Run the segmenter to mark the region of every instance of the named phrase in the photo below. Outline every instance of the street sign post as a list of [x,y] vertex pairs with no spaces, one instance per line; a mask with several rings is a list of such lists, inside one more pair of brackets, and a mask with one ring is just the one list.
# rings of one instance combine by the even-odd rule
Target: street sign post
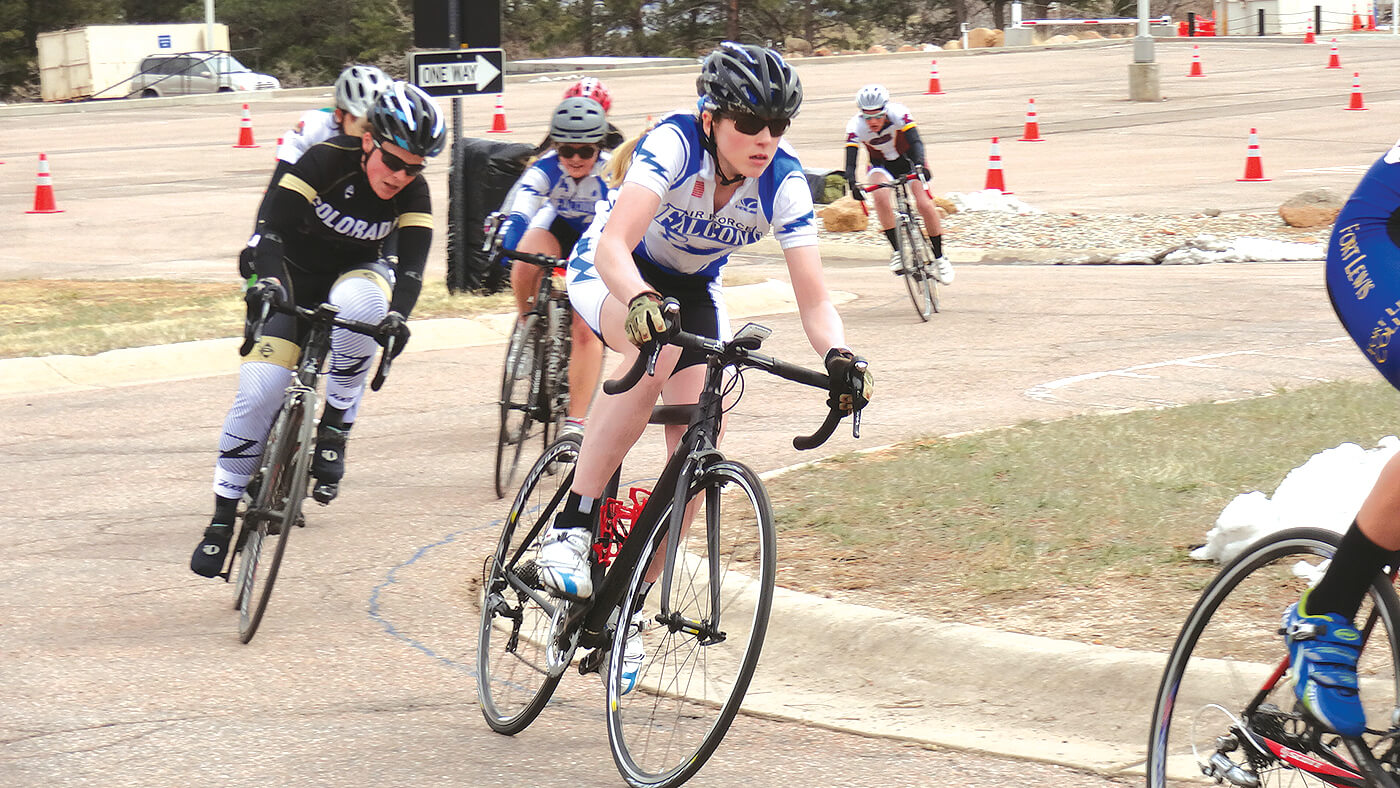
[[464,49],[456,50],[408,53],[410,81],[432,96],[458,96],[503,92],[504,53],[502,49]]

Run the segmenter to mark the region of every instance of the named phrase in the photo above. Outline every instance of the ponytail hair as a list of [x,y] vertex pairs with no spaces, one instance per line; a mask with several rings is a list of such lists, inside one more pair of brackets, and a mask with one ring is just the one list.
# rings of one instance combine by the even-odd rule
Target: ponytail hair
[[640,133],[624,142],[611,152],[611,157],[604,169],[604,177],[609,187],[614,189],[620,187],[624,180],[630,166],[636,147],[651,129],[655,127],[656,122],[652,121]]

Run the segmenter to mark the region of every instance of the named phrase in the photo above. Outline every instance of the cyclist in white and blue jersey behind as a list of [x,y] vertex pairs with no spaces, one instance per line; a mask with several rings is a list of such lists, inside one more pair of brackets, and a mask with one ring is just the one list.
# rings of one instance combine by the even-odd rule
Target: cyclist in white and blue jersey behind
[[[523,173],[503,210],[508,215],[502,230],[504,248],[566,258],[594,218],[596,205],[607,197],[608,186],[602,174],[609,155],[601,148],[608,129],[606,114],[600,103],[588,98],[566,98],[557,106],[550,123],[549,139],[553,147]],[[601,371],[603,344],[579,315],[574,314],[569,369],[570,412],[562,432],[581,432]],[[536,265],[516,264],[511,267],[510,279],[520,319],[530,310],[544,271]]]
[[[720,272],[732,252],[772,231],[782,247],[806,335],[835,379],[848,380],[857,358],[846,345],[843,326],[824,283],[810,192],[797,156],[781,138],[800,107],[802,92],[798,77],[776,51],[727,42],[705,59],[698,81],[699,112],[669,114],[637,141],[619,149],[610,172],[617,187],[577,245],[569,267],[568,288],[574,308],[630,368],[642,345],[667,326],[660,307],[667,296],[680,301],[679,325],[686,332],[723,339],[731,336],[720,293]],[[664,346],[652,376],[646,376],[629,392],[599,397],[580,453],[569,497],[543,541],[539,562],[543,583],[555,593],[579,599],[591,597],[590,546],[598,502],[612,474],[643,431],[658,395],[671,404],[694,403],[703,386],[705,371],[701,354]],[[618,636],[626,691],[630,690],[646,657],[638,622],[628,622],[626,634]],[[673,450],[684,428],[668,425],[665,439]],[[846,396],[843,407],[858,408],[865,405]]]

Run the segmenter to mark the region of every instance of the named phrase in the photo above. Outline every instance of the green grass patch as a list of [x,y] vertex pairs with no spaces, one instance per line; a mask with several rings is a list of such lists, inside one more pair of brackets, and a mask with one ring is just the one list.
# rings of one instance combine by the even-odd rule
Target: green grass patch
[[883,597],[904,599],[921,612],[964,613],[975,623],[987,601],[1017,602],[1024,599],[1090,599],[1107,586],[1150,598],[1169,596],[1169,616],[1179,622],[1203,582],[1219,568],[1191,561],[1186,553],[1201,542],[1223,507],[1237,495],[1257,489],[1271,494],[1286,474],[1320,451],[1350,440],[1368,448],[1394,430],[1399,395],[1385,383],[1340,382],[1307,387],[1253,400],[1037,422],[960,437],[904,444],[884,453],[842,456],[772,480],[781,547],[780,582],[809,590],[847,587]]

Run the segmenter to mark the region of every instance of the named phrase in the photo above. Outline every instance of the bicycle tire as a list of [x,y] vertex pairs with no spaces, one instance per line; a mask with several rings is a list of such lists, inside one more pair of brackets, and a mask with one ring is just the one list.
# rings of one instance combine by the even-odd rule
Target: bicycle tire
[[[499,424],[494,483],[498,498],[504,498],[513,488],[514,477],[518,469],[522,450],[529,436],[540,386],[539,367],[544,363],[540,356],[543,327],[537,314],[529,313],[523,323],[517,325],[508,344],[499,400]],[[528,346],[535,348],[527,359],[526,353],[516,350]]]
[[[252,503],[244,513],[242,545],[239,554],[239,566],[236,577],[239,616],[239,634],[241,642],[248,643],[257,632],[268,605],[286,548],[288,538],[296,522],[306,493],[309,473],[309,410],[300,393],[294,393],[285,402],[269,433],[259,467],[260,484]],[[265,555],[268,537],[275,538],[270,555]]]
[[914,307],[923,322],[927,322],[936,309],[933,298],[930,268],[932,259],[922,243],[915,238],[916,229],[912,222],[902,223],[898,234],[901,246],[901,259],[903,267],[903,279]]
[[[607,669],[607,721],[610,746],[619,771],[630,786],[664,788],[683,784],[702,767],[722,740],[739,709],[759,659],[772,602],[776,571],[776,539],[771,504],[758,475],[739,462],[721,461],[710,466],[689,485],[686,500],[699,499],[690,531],[679,538],[680,550],[669,563],[674,576],[666,604],[690,622],[716,622],[716,597],[718,601],[718,625],[725,637],[717,642],[703,643],[696,633],[659,620],[663,583],[658,580],[644,602],[638,593],[652,559],[667,543],[666,526],[655,529],[622,602],[619,622],[630,622],[641,606],[652,625],[650,638],[645,636],[647,656],[632,692],[621,695],[622,660],[610,660]],[[614,653],[620,653],[626,636],[619,636]],[[661,516],[669,519],[674,499]]]
[[547,383],[542,394],[542,403],[545,408],[543,437],[546,448],[562,430],[568,415],[571,395],[568,376],[570,363],[572,311],[566,300],[561,302],[551,301],[547,344],[548,350],[544,379]]
[[[1227,735],[1235,718],[1257,731],[1304,725],[1294,714],[1293,682],[1278,679],[1251,716],[1245,713],[1286,655],[1283,638],[1278,632],[1281,615],[1321,573],[1321,564],[1334,553],[1340,538],[1335,532],[1313,528],[1296,528],[1278,532],[1251,545],[1212,579],[1191,611],[1171,651],[1154,704],[1146,767],[1148,788],[1202,781],[1205,763],[1219,752],[1219,738]],[[1388,730],[1400,696],[1400,642],[1396,641],[1400,618],[1400,600],[1388,578],[1378,575],[1357,619],[1364,629],[1368,620],[1380,625],[1384,632],[1371,631],[1358,667],[1368,719]],[[1241,765],[1243,746],[1231,760],[1258,778],[1260,786],[1295,785],[1331,785],[1279,762]],[[1329,760],[1337,756],[1312,749],[1311,753]],[[1367,747],[1375,747],[1374,737],[1367,735]],[[1189,711],[1190,719],[1177,718]]]
[[477,684],[480,709],[491,729],[510,736],[525,729],[546,705],[572,657],[572,648],[565,655],[551,650],[556,610],[566,603],[544,590],[533,567],[540,538],[567,497],[578,455],[579,440],[569,435],[549,446],[528,472],[508,514],[494,552],[484,562],[479,600],[481,611],[477,652]]

